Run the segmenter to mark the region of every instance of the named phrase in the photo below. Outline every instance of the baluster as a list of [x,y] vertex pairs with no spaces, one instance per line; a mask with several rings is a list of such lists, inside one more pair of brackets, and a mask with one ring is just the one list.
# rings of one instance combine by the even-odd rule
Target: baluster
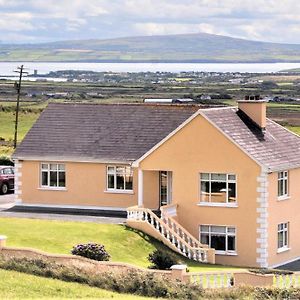
[[163,237],[164,235],[164,228],[165,227],[161,226],[161,233]]
[[170,234],[169,229],[166,230],[167,234],[167,239],[170,240]]
[[152,215],[150,215],[150,220],[152,227],[154,224],[154,219]]
[[182,248],[183,252],[183,253],[186,257],[186,247],[183,243],[182,246],[183,250]]
[[203,288],[204,288],[203,275],[199,275],[199,285]]
[[159,222],[156,220],[155,219],[156,223],[156,228],[159,232]]
[[193,259],[196,260],[197,260],[196,250],[193,250]]
[[220,277],[220,287],[223,288],[224,286],[224,280],[225,274],[221,274]]
[[212,276],[208,275],[206,277],[207,284],[207,288],[210,288],[211,286],[210,279],[211,281],[211,277]]
[[191,259],[191,251],[189,247],[188,250],[188,258]]
[[213,287],[216,288],[218,287],[218,281],[217,278],[218,280],[218,275],[216,274],[214,274],[213,277]]
[[177,241],[177,246],[178,250],[180,250],[181,252],[180,240]]
[[176,240],[174,234],[172,234],[172,244],[175,245]]

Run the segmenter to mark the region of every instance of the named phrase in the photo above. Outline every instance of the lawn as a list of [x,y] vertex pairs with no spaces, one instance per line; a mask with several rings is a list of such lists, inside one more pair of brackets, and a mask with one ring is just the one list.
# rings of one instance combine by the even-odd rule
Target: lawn
[[[95,242],[103,244],[111,256],[112,261],[128,263],[147,268],[149,265],[147,258],[150,253],[157,248],[162,249],[167,249],[163,244],[152,238],[140,232],[138,232],[122,225],[104,224],[100,224],[84,222],[76,222],[11,218],[0,218],[0,235],[4,234],[8,237],[7,246],[26,247],[31,247],[52,253],[69,254],[73,246],[79,243]],[[181,262],[187,264],[191,271],[204,271],[213,270],[234,269],[233,268],[216,265],[201,264],[193,261],[188,260],[183,257],[178,255]]]
[[89,286],[83,284],[66,282],[54,279],[44,278],[12,271],[0,270],[0,298],[3,299],[80,299],[78,298],[87,299],[138,299],[153,299],[151,298],[141,297],[130,295],[120,294]]

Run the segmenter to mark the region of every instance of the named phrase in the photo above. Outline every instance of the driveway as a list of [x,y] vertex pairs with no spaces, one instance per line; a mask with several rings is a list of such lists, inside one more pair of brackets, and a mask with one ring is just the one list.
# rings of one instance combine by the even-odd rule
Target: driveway
[[3,210],[9,209],[10,208],[14,206],[15,204],[15,195],[12,193],[10,193],[6,195],[0,195],[0,211]]

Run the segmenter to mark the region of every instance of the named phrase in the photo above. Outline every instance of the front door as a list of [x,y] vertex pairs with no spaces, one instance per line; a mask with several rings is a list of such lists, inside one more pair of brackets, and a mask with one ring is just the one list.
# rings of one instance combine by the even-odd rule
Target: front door
[[172,201],[172,172],[166,171],[161,171],[159,172],[160,184],[160,206],[162,206],[170,204]]

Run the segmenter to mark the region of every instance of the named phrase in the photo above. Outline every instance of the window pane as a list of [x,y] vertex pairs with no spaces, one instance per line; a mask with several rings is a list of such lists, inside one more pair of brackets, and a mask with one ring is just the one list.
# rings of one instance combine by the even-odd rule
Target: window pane
[[201,173],[201,179],[204,180],[209,180],[209,174],[207,173]]
[[210,246],[216,250],[220,250],[225,251],[226,249],[226,238],[225,234],[224,236],[215,235],[211,235],[211,244]]
[[123,175],[119,176],[121,175],[117,175],[116,180],[117,178],[117,187],[115,188],[119,189],[123,189],[124,191],[124,177]]
[[228,233],[233,234],[235,233],[235,228],[233,227],[228,227],[227,230]]
[[233,181],[235,181],[236,180],[236,176],[234,175],[228,175],[228,180]]
[[42,169],[44,170],[48,170],[48,164],[42,164]]
[[283,234],[284,233],[280,232],[278,234],[278,248],[282,248],[283,246]]
[[56,164],[50,164],[50,170],[52,170],[53,171],[58,169],[58,165]]
[[224,226],[211,226],[211,232],[214,233],[218,233],[225,234],[226,232],[226,227]]
[[11,168],[11,174],[14,174],[14,170],[15,169]]
[[126,175],[125,178],[125,189],[128,190],[132,190],[133,188],[133,179],[131,175]]
[[226,195],[226,182],[211,182],[211,202],[225,203],[227,202]]
[[59,163],[58,168],[60,171],[64,171],[65,169],[65,165],[64,164],[60,164]]
[[114,177],[115,179],[114,175],[108,174],[108,189],[114,189],[115,188],[114,183]]
[[42,180],[41,185],[44,186],[48,186],[48,172],[42,172],[42,175],[41,182]]
[[59,187],[65,187],[66,186],[65,183],[65,172],[59,172]]
[[113,167],[109,167],[108,166],[107,171],[109,174],[114,174],[115,170],[115,168]]
[[201,184],[201,201],[204,202],[209,202],[209,182],[207,181],[202,181]]
[[284,181],[284,187],[283,191],[284,195],[287,195],[288,193],[288,188],[287,190],[288,186],[288,182],[286,178]]
[[122,175],[125,173],[125,167],[121,167],[117,166],[116,169],[117,174]]
[[201,225],[200,227],[200,231],[203,232],[209,232],[209,226],[205,225]]
[[211,174],[211,179],[215,181],[226,181],[226,174]]
[[50,171],[50,186],[53,187],[57,187],[57,172],[55,171]]
[[236,202],[236,183],[228,183],[228,202]]
[[237,250],[235,248],[235,236],[228,236],[228,251],[233,251]]
[[204,233],[205,234],[202,233],[200,238],[200,242],[203,244],[209,245],[209,235]]

